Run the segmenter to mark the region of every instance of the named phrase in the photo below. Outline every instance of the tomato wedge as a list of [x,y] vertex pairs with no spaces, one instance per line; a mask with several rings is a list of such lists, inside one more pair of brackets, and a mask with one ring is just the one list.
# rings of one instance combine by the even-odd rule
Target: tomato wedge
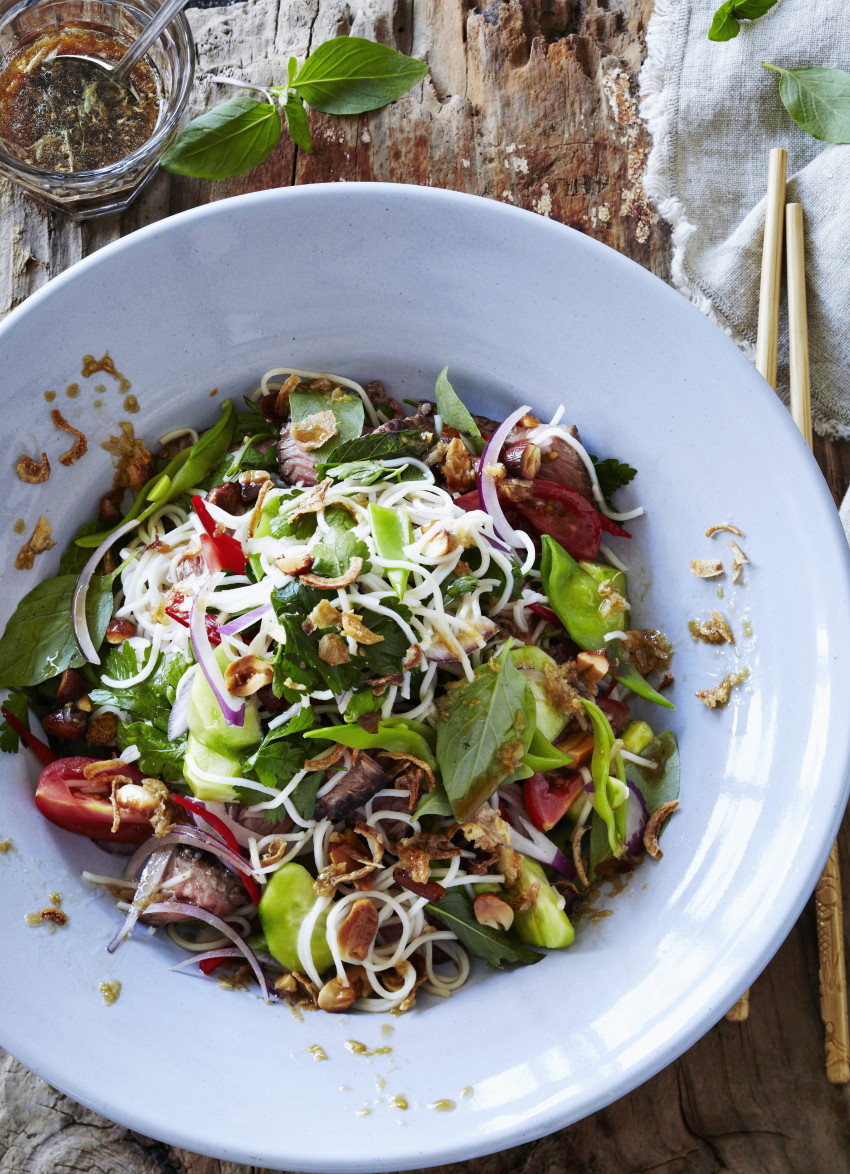
[[[190,611],[182,607],[186,602],[185,596],[179,592],[175,592],[172,598],[172,602],[165,607],[165,612],[179,623],[186,628],[190,627]],[[218,623],[213,615],[205,614],[205,626],[210,643],[214,646],[221,644],[221,637],[218,630]]]
[[[230,535],[220,531],[200,495],[196,495],[191,498],[193,507],[207,534],[201,536],[201,541],[207,563],[211,573],[219,569],[226,569],[238,574],[244,574],[246,566],[246,558],[240,543]],[[208,542],[203,540],[208,536]]]
[[95,839],[126,843],[142,842],[154,834],[150,820],[138,813],[122,812],[120,825],[116,833],[111,831],[114,815],[109,796],[112,779],[118,774],[140,785],[145,775],[132,765],[118,764],[114,771],[104,771],[90,780],[83,775],[84,767],[99,760],[85,757],[58,758],[41,772],[34,802],[43,816],[63,830]]
[[537,478],[532,482],[530,498],[514,503],[516,508],[538,533],[549,535],[558,542],[576,559],[594,559],[598,554],[602,528],[599,512],[578,492],[556,483]]
[[523,786],[525,805],[533,824],[540,830],[545,832],[550,830],[562,819],[582,790],[584,777],[577,771],[565,777],[558,778],[551,775],[536,773],[524,781]]

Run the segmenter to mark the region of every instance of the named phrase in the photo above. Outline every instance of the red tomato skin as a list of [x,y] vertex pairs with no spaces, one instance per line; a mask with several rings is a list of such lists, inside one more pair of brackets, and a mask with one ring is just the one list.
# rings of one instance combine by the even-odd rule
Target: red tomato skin
[[615,736],[619,736],[629,721],[630,713],[628,705],[624,702],[605,697],[597,697],[596,704],[604,712],[610,723]]
[[562,545],[574,558],[592,560],[598,555],[602,529],[600,516],[593,506],[579,493],[559,484],[541,479],[532,481],[531,496],[528,500],[514,503],[516,508],[538,533],[549,535]]
[[537,773],[524,781],[523,786],[525,805],[532,822],[539,830],[546,832],[552,829],[564,816],[575,800],[583,786],[583,777],[578,771],[563,778],[554,778],[549,775]]
[[44,817],[65,831],[95,839],[124,843],[138,843],[147,839],[154,833],[150,821],[139,813],[122,813],[120,825],[116,833],[111,831],[114,813],[106,791],[106,797],[79,794],[79,788],[92,786],[98,781],[111,781],[113,775],[120,775],[135,783],[140,783],[145,776],[131,764],[120,764],[114,772],[105,772],[91,780],[84,779],[83,770],[86,765],[99,760],[83,757],[72,757],[57,760],[45,767],[41,774],[35,796],[35,804]]

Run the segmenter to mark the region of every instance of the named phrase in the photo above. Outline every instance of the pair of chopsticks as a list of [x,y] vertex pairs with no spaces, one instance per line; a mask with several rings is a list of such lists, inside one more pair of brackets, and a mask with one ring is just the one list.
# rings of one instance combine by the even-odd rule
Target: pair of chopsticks
[[[790,411],[811,450],[812,436],[804,249],[803,211],[800,203],[785,204],[787,151],[778,147],[770,152],[760,293],[756,359],[756,367],[775,390],[776,385],[783,223],[785,230],[789,338]],[[815,891],[819,958],[820,1003],[825,1032],[825,1063],[827,1080],[837,1084],[850,1082],[850,1042],[845,967],[840,873],[837,843],[833,846]],[[749,990],[726,1016],[738,1021],[748,1018]]]

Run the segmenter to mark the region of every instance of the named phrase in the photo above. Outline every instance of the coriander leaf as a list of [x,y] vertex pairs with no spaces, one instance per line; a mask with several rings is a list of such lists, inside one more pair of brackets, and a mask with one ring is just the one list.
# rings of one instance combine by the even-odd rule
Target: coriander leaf
[[325,535],[322,541],[316,544],[312,549],[313,558],[312,573],[322,576],[336,577],[344,574],[349,568],[352,558],[358,557],[363,560],[362,573],[366,573],[370,568],[368,547],[349,530],[331,529]]
[[[25,687],[37,685],[59,674],[69,667],[78,668],[86,662],[76,643],[72,619],[72,599],[77,580],[77,574],[64,574],[39,584],[22,599],[8,622],[0,643],[0,687]],[[89,586],[86,608],[89,630],[96,649],[102,643],[113,608],[112,584],[103,576],[94,576]]]
[[490,967],[502,968],[505,963],[518,963],[531,964],[540,961],[545,955],[530,948],[502,931],[479,924],[475,918],[472,900],[457,888],[453,888],[437,903],[427,903],[426,908],[429,913],[439,918],[471,953],[487,962]]
[[284,725],[268,733],[258,749],[245,761],[243,769],[252,770],[264,785],[275,788],[290,781],[291,777],[303,768],[305,759],[313,756],[313,748],[300,735],[314,724],[315,718],[309,706],[300,710]]
[[451,385],[447,377],[447,365],[440,373],[437,379],[435,390],[436,405],[444,426],[451,427],[471,439],[473,451],[479,456],[484,450],[485,443],[473,418]]
[[249,437],[267,437],[278,441],[280,432],[280,423],[270,420],[263,416],[256,402],[244,397],[247,411],[235,413],[234,439]]
[[171,173],[212,180],[220,180],[243,174],[266,159],[279,140],[282,129],[279,111],[275,105],[240,94],[191,121],[160,158],[160,166]]
[[[400,672],[410,642],[399,624],[390,617],[367,611],[363,616],[364,623],[376,634],[384,638],[377,644],[361,646],[361,653],[367,665],[370,677],[381,677]],[[411,618],[411,610],[394,596],[385,596],[378,601],[382,606],[394,612],[409,623]]]
[[837,144],[850,144],[850,73],[837,69],[819,67],[788,69],[763,62],[763,66],[781,74],[780,97],[788,112],[801,129],[821,141]]
[[146,775],[168,782],[175,783],[183,780],[183,763],[187,750],[188,737],[184,734],[176,738],[170,738],[166,732],[146,720],[126,723],[119,723],[116,738],[119,751],[123,751],[127,746],[136,745],[140,752],[139,765]]
[[315,588],[309,587],[295,580],[292,580],[279,588],[274,589],[271,594],[271,601],[278,619],[284,616],[297,617],[300,623],[327,594]]
[[289,93],[283,108],[288,133],[294,144],[309,153],[313,153],[313,146],[307,116],[302,99],[296,93]]
[[408,456],[419,457],[427,450],[428,444],[423,440],[421,432],[415,429],[407,429],[396,433],[382,433],[363,435],[342,443],[333,452],[317,469],[317,480],[322,480],[333,466],[356,461],[378,461]]
[[447,794],[452,804],[455,817],[460,823],[469,818],[518,767],[530,745],[536,726],[536,708],[533,694],[525,678],[512,663],[507,645],[500,657],[487,662],[476,671],[473,681],[452,686],[438,704],[437,757]]
[[636,475],[637,470],[614,458],[607,458],[603,460],[591,455],[591,459],[594,464],[601,491],[605,499],[609,500],[613,493],[631,482]]
[[[10,692],[7,697],[2,703],[3,707],[21,722],[27,730],[30,730],[28,706],[28,698],[24,693]],[[0,724],[0,751],[7,753],[15,753],[18,749],[20,742],[20,737],[4,718]]]
[[740,30],[739,19],[755,20],[764,14],[776,5],[777,0],[727,0],[716,10],[707,37],[713,41],[727,41],[737,36]]
[[344,715],[345,723],[355,723],[363,714],[380,711],[384,700],[376,696],[372,688],[366,688],[353,692],[346,705]]
[[306,60],[291,83],[310,106],[326,113],[349,115],[377,109],[396,100],[429,72],[426,63],[406,56],[383,45],[362,38],[345,36],[323,42]]
[[359,437],[362,431],[365,419],[365,412],[363,402],[357,393],[337,388],[331,393],[303,390],[299,389],[291,393],[289,401],[292,423],[297,423],[315,414],[326,411],[331,411],[337,424],[337,433],[319,447],[313,450],[312,454],[319,461],[326,460],[330,453],[339,447],[342,443]]
[[478,587],[480,580],[478,576],[471,574],[459,576],[451,580],[448,585],[443,587],[443,596],[444,602],[460,598],[474,590]]
[[353,657],[347,662],[337,665],[330,665],[319,657],[319,631],[308,636],[303,631],[298,618],[280,613],[279,622],[286,632],[286,643],[279,647],[275,658],[273,688],[276,696],[282,696],[294,702],[303,698],[303,691],[295,689],[286,684],[287,679],[305,687],[306,691],[329,689],[337,696],[358,685],[363,664],[359,658]]
[[419,469],[412,466],[388,467],[373,461],[355,461],[335,466],[323,465],[327,471],[326,475],[331,477],[338,481],[350,478],[357,480],[360,485],[370,485],[382,480],[391,481],[420,480],[422,475]]

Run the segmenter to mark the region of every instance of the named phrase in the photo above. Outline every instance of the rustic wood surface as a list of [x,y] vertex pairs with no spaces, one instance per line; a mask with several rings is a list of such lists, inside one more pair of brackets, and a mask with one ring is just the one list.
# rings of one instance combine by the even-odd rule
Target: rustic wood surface
[[[310,114],[316,153],[309,157],[284,140],[265,164],[247,176],[217,185],[160,175],[128,212],[81,226],[62,221],[0,182],[0,313],[7,311],[73,262],[143,224],[207,201],[259,188],[329,180],[386,180],[448,187],[514,203],[585,231],[667,278],[670,254],[668,230],[646,203],[641,182],[649,144],[638,120],[635,90],[653,0],[500,0],[476,6],[465,0],[363,0],[360,6],[336,0],[249,0],[231,7],[190,12],[200,64],[194,113],[224,93],[207,79],[214,72],[268,84],[285,77],[285,61],[336,33],[354,33],[376,38],[430,61],[431,76],[410,95],[383,112],[347,121]],[[750,1016],[742,1023],[721,1022],[677,1062],[613,1106],[543,1140],[471,1162],[442,1168],[448,1174],[502,1174],[517,1171],[582,1174],[706,1174],[727,1170],[743,1174],[850,1173],[850,1088],[830,1086],[824,1074],[814,910],[810,906],[752,990]],[[172,1149],[113,1124],[69,1101],[0,1052],[0,1174],[249,1174],[249,1168]],[[850,480],[850,446],[816,439],[815,453],[838,503]],[[850,902],[850,825],[846,821],[840,839],[844,863],[844,901]]]

